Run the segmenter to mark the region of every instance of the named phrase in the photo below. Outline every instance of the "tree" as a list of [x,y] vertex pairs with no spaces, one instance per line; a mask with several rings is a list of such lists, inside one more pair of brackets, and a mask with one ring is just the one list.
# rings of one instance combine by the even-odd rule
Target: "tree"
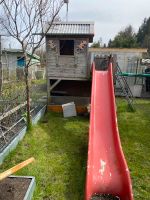
[[106,48],[107,47],[106,43],[104,43],[103,48]]
[[3,76],[2,63],[2,47],[1,38],[1,34],[0,37],[0,96],[2,92]]
[[125,30],[119,32],[115,37],[114,40],[109,40],[108,46],[110,47],[123,48],[133,48],[138,46],[137,43],[136,39],[136,35],[134,31],[132,26],[130,25],[128,26],[124,29]]
[[137,36],[137,40],[138,44],[142,47],[148,48],[150,52],[150,18],[146,19],[146,17],[143,22],[138,31]]
[[101,36],[98,41],[94,42],[93,43],[91,46],[91,48],[98,48],[102,47],[102,42],[103,44]]
[[43,44],[43,40],[45,36],[45,35],[50,29],[53,24],[53,23],[64,3],[64,1],[62,0],[7,0],[3,0],[5,1],[1,1],[0,7],[1,11],[0,20],[0,24],[7,33],[14,38],[20,43],[23,53],[25,61],[25,79],[26,89],[27,111],[27,121],[28,127],[29,129],[31,125],[30,108],[30,99],[29,78],[29,68],[31,65],[31,58],[27,60],[27,50],[30,51],[31,55],[33,55],[38,48]]
[[108,43],[108,47],[111,47],[112,45],[112,40],[110,39]]
[[4,0],[1,0],[0,3],[1,4]]
[[100,48],[100,41],[96,41],[98,42],[93,42],[93,45],[92,43],[91,48]]
[[42,47],[38,49],[37,49],[35,53],[36,53],[36,56],[37,54],[40,58],[41,67],[44,68],[46,65],[46,54],[45,47],[46,46]]

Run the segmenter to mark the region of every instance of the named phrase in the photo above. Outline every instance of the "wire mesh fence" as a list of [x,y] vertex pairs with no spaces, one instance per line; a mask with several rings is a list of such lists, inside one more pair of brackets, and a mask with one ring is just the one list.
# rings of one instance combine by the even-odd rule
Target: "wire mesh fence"
[[[11,74],[15,75],[15,79],[14,76],[9,76],[9,79],[3,79],[3,84],[2,91],[0,97],[0,152],[7,146],[18,133],[18,131],[22,129],[26,124],[26,115],[27,117],[26,106],[27,105],[26,98],[27,95],[26,91],[26,87],[24,79],[24,75],[23,71],[20,71],[16,73],[16,70],[11,73]],[[29,83],[30,93],[30,103],[31,105],[30,112],[32,119],[42,107],[46,104],[47,98],[46,84],[46,80],[42,78],[43,79],[33,80],[31,76],[30,77]],[[19,73],[19,75],[16,74]]]

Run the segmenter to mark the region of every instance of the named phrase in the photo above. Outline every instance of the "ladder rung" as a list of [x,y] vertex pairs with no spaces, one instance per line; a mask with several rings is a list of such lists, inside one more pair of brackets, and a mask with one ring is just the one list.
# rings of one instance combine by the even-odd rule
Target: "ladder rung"
[[121,76],[118,76],[119,73],[123,73],[122,72],[118,64],[117,66],[117,68],[116,72],[117,70],[116,77],[117,82],[118,80],[119,86],[120,86],[123,93],[124,94],[127,101],[129,105],[132,109],[134,109],[133,104],[133,95],[127,81],[125,77]]

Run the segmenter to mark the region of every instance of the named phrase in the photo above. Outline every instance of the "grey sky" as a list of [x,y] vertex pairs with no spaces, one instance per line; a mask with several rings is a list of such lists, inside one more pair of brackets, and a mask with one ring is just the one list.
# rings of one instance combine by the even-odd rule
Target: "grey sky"
[[[115,37],[116,33],[130,24],[134,27],[135,31],[137,31],[142,22],[145,17],[150,17],[150,0],[70,0],[69,5],[69,21],[94,21],[95,23],[95,38],[93,39],[98,40],[101,36],[103,40],[103,42],[108,42],[109,39]],[[61,13],[62,20],[65,20],[65,7],[64,7]]]

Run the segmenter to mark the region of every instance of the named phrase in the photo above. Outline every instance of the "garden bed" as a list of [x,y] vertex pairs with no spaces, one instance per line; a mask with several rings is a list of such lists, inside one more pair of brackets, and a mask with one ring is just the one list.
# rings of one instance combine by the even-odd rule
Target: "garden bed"
[[20,176],[11,176],[7,178],[0,182],[0,200],[14,200],[12,199],[17,200],[31,200],[32,198],[33,193],[35,186],[35,179],[34,177],[30,177],[24,176],[26,177]]
[[[4,159],[9,153],[12,150],[16,147],[18,143],[24,136],[26,132],[27,127],[23,117],[20,116],[20,119],[13,125],[12,123],[12,127],[5,135],[5,137],[1,137],[0,140],[0,164],[2,163]],[[40,107],[42,106],[37,106],[32,112],[31,114],[32,118],[32,123],[35,124],[36,124],[39,119],[44,115],[46,108],[46,106]]]

